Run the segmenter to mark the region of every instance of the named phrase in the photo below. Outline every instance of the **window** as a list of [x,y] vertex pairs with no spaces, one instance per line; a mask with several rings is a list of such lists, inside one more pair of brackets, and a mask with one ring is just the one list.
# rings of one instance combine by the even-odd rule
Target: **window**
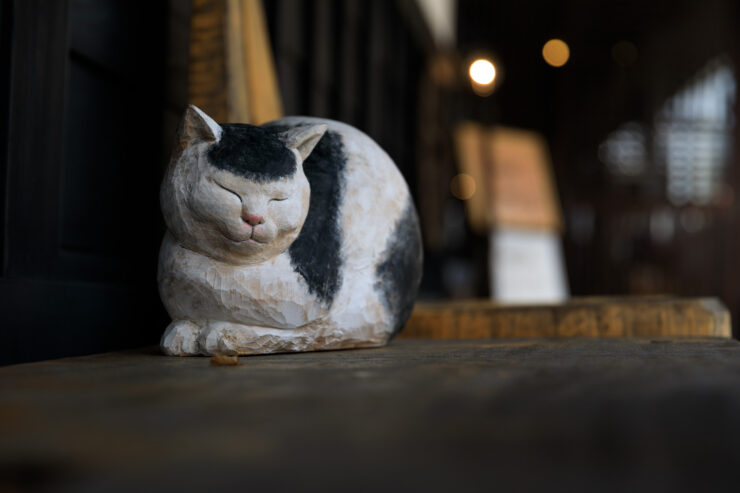
[[657,163],[665,168],[667,197],[671,203],[678,206],[687,204],[708,205],[716,196],[722,182],[722,174],[731,152],[733,121],[733,108],[736,91],[736,81],[728,60],[722,57],[710,62],[687,84],[667,100],[655,118],[654,151]]
[[735,123],[733,114],[736,92],[736,79],[729,60],[723,56],[712,60],[687,83],[666,101],[654,117],[652,133],[642,124],[635,122],[627,122],[611,133],[599,147],[599,158],[614,176],[622,179],[639,178],[649,171],[651,165],[665,174],[665,190],[668,201],[675,206],[692,205],[708,205],[715,200],[722,189],[723,172],[732,150],[732,132]]

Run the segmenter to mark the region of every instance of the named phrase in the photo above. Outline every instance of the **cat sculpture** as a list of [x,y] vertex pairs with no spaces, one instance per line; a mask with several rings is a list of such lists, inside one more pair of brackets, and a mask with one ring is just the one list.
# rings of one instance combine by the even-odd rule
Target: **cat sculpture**
[[167,229],[159,254],[158,282],[161,299],[172,320],[161,338],[161,350],[168,355],[256,354],[383,346],[402,329],[412,310],[421,277],[422,253],[419,223],[408,187],[392,160],[370,137],[348,125],[330,120],[307,117],[287,117],[259,126],[244,124],[218,124],[196,106],[189,105],[180,124],[171,160],[162,182],[160,200]]

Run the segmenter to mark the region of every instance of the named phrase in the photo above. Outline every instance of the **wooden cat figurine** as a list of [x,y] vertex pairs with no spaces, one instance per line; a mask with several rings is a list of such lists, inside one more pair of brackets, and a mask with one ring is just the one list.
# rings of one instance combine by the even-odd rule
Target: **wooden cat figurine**
[[241,124],[218,124],[192,104],[183,117],[170,163],[162,184],[160,198],[167,229],[160,251],[158,279],[161,298],[172,320],[161,340],[161,350],[170,355],[219,354],[252,354],[322,350],[383,345],[403,327],[411,312],[421,276],[422,252],[418,219],[407,185],[392,160],[373,140],[355,128],[335,121],[306,117],[288,117],[260,126]]

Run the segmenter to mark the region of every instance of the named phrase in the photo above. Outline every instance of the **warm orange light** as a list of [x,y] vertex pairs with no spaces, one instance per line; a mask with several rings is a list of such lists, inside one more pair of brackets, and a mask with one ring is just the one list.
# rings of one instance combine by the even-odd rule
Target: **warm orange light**
[[554,67],[560,67],[566,64],[570,55],[570,51],[568,45],[563,41],[559,39],[551,39],[545,43],[542,49],[542,55],[546,63]]
[[473,196],[476,190],[476,184],[474,178],[468,174],[464,173],[460,173],[453,178],[450,183],[450,188],[452,195],[461,200],[468,200]]
[[469,74],[472,81],[477,84],[486,86],[492,84],[496,76],[496,71],[495,67],[491,61],[486,59],[481,58],[472,62],[469,68]]

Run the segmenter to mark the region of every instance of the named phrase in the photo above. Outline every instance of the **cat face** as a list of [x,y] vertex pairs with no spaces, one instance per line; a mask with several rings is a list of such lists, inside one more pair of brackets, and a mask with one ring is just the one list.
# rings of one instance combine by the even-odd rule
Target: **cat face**
[[161,190],[162,209],[170,233],[185,247],[221,261],[237,264],[262,262],[278,255],[286,250],[297,237],[308,213],[311,190],[301,165],[326,130],[326,125],[300,127],[282,134],[249,125],[228,125],[220,126],[194,106],[189,106],[178,133],[178,144]]

